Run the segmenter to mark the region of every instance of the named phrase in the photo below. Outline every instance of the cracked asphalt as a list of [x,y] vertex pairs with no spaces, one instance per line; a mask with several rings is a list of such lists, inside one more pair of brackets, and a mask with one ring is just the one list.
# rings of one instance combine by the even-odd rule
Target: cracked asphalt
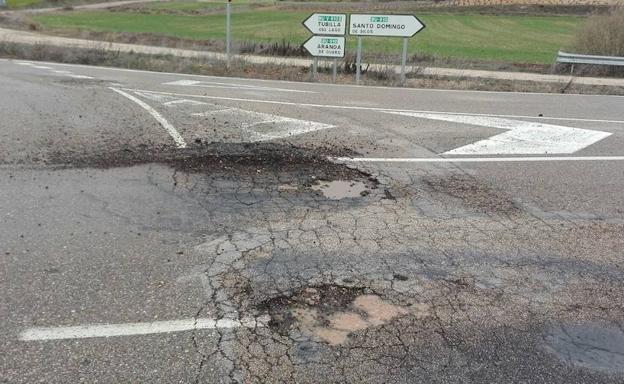
[[[391,109],[498,115],[608,132],[612,135],[573,154],[605,158],[624,155],[624,101],[623,97],[443,91],[338,86],[152,73],[34,62],[0,61],[0,247],[2,264],[0,320],[0,382],[9,383],[624,383],[624,162],[603,160],[498,162],[494,155],[486,162],[339,162],[334,157],[401,158],[439,158],[441,153],[500,133],[499,129],[422,119],[385,113]],[[178,132],[186,145],[180,147],[153,113],[110,89],[120,89],[153,109]]]

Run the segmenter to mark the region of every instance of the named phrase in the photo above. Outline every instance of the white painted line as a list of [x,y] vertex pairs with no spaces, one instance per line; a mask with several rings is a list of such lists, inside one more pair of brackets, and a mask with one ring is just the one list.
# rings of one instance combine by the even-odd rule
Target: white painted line
[[559,117],[531,116],[515,115],[480,114],[457,112],[399,109],[375,107],[355,106],[333,105],[323,104],[290,102],[274,100],[241,98],[218,96],[188,94],[168,92],[143,90],[128,88],[124,88],[125,90],[147,94],[164,95],[177,97],[196,98],[258,103],[295,106],[323,108],[353,110],[362,110],[382,112],[422,113],[438,113],[459,115],[482,116],[508,118],[521,118],[543,120],[556,120],[569,121],[590,122],[609,123],[624,124],[624,120],[585,119],[583,118]]
[[185,148],[187,144],[177,130],[159,113],[147,104],[141,100],[117,88],[109,87],[110,89],[134,102],[143,108],[155,118],[167,131],[172,138],[175,142],[178,148]]
[[177,100],[167,101],[169,102],[164,102],[163,105],[168,106],[183,104],[196,105],[207,105],[207,103],[199,101],[186,99],[175,99]]
[[271,87],[260,86],[241,84],[217,82],[211,81],[201,81],[184,79],[182,80],[172,81],[163,83],[163,85],[173,85],[186,86],[210,88],[229,89],[248,90],[271,91],[283,92],[304,93],[316,93],[318,92],[304,90],[290,89]]
[[51,70],[52,68],[45,66],[36,65],[32,65],[31,64],[32,68],[40,69]]
[[35,64],[28,62],[16,62],[16,64],[20,65],[31,66],[35,65]]
[[239,108],[224,108],[222,109],[218,109],[204,112],[194,113],[190,114],[193,116],[202,117],[207,117],[212,116],[219,113],[224,113],[224,112],[237,110]]
[[93,77],[84,75],[82,75],[68,74],[69,77],[79,79],[93,79]]
[[142,323],[97,324],[62,327],[40,327],[27,329],[19,334],[19,339],[23,341],[37,341],[90,338],[141,335],[167,333],[206,329],[256,328],[266,326],[268,319],[265,317],[257,318],[244,318],[239,320],[233,319],[212,319],[208,318],[188,319]]
[[289,137],[326,129],[335,128],[335,126],[328,124],[305,120],[296,119],[283,116],[246,110],[239,108],[225,108],[199,113],[193,113],[192,116],[206,117],[210,116],[217,118],[221,115],[233,117],[239,122],[238,126],[245,131],[246,141],[251,142],[267,141]]
[[501,162],[535,162],[558,161],[624,161],[624,156],[568,156],[528,157],[501,157],[449,158],[360,158],[338,157],[329,157],[329,160],[340,163],[467,163],[490,162],[494,163]]
[[571,154],[589,146],[613,134],[612,133],[594,130],[590,130],[556,125],[484,116],[461,115],[441,113],[420,113],[390,112],[404,116],[495,128],[504,129],[509,131],[442,153],[446,155],[498,155],[503,154],[507,155],[520,154]]
[[67,74],[71,74],[71,72],[63,70],[53,70],[54,73],[66,75]]

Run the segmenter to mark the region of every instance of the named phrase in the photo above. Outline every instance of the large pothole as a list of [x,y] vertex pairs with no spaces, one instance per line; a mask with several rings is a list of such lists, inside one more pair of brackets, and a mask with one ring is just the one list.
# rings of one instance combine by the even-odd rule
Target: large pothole
[[405,307],[396,305],[384,299],[365,288],[340,286],[336,285],[321,285],[302,289],[289,296],[281,296],[264,301],[260,306],[261,311],[266,311],[270,317],[269,327],[276,332],[285,336],[296,331],[307,336],[318,339],[332,345],[339,345],[345,343],[353,332],[361,331],[370,328],[386,324],[399,317],[411,314],[420,316],[427,312],[427,307],[423,305]]

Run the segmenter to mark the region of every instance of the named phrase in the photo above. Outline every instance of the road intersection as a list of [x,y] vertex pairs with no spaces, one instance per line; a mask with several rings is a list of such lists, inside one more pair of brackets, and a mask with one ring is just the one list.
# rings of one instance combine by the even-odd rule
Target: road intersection
[[620,382],[624,376],[624,294],[622,261],[624,214],[621,197],[624,186],[624,101],[623,97],[433,90],[348,86],[198,76],[47,63],[3,60],[1,67],[0,214],[3,263],[2,380],[8,382],[391,382],[552,382],[557,383]]

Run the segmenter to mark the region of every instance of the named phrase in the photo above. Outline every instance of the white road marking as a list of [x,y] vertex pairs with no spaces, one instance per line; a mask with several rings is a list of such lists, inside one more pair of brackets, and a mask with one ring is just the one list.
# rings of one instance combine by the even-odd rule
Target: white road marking
[[73,78],[80,79],[93,79],[93,77],[84,75],[82,75],[68,74],[68,76]]
[[163,105],[169,106],[182,104],[197,105],[206,105],[207,103],[199,101],[187,99],[175,99],[177,100],[167,101],[169,102],[164,102]]
[[16,62],[16,64],[20,65],[31,66],[35,65],[35,64],[28,62]]
[[440,113],[452,115],[481,116],[508,118],[522,118],[540,120],[556,120],[567,121],[590,122],[607,123],[624,124],[624,120],[591,119],[567,117],[528,116],[520,115],[488,114],[481,114],[458,112],[419,110],[400,109],[376,107],[336,105],[308,103],[302,103],[274,100],[241,98],[218,96],[202,95],[155,91],[144,90],[128,88],[124,88],[125,90],[147,94],[172,96],[176,97],[195,98],[258,103],[295,106],[323,108],[351,110],[359,110],[383,112],[425,113]]
[[187,144],[177,130],[159,113],[147,104],[141,100],[119,89],[112,87],[108,88],[134,102],[143,108],[155,118],[167,131],[172,138],[175,142],[178,148],[185,148]]
[[341,163],[452,163],[491,162],[495,163],[500,162],[535,162],[558,161],[624,161],[624,156],[549,156],[547,157],[527,156],[525,157],[500,157],[450,158],[441,158],[437,157],[427,158],[360,158],[338,157],[329,157],[329,160]]
[[31,64],[32,68],[41,69],[51,70],[52,68],[45,66],[36,65],[32,65]]
[[228,319],[193,318],[178,320],[163,321],[140,323],[100,324],[85,325],[62,327],[42,327],[30,328],[20,333],[19,339],[23,341],[37,341],[90,338],[141,335],[167,333],[206,329],[256,328],[257,327],[265,327],[269,319],[266,316],[258,318]]
[[223,108],[204,112],[191,114],[194,116],[206,117],[210,116],[216,118],[220,115],[225,115],[229,121],[233,119],[239,121],[238,125],[242,130],[246,131],[246,142],[255,142],[273,140],[336,127],[332,125],[311,121],[291,118],[277,115],[258,112],[237,108]]
[[505,154],[509,155],[518,154],[572,154],[613,134],[608,132],[575,128],[536,122],[530,122],[493,117],[462,115],[439,113],[420,113],[392,112],[390,113],[411,117],[504,129],[510,131],[442,153],[446,155],[490,155]]
[[220,113],[224,111],[232,110],[236,110],[238,108],[222,108],[224,109],[219,109],[208,111],[196,113],[192,113],[191,115],[193,116],[202,117],[207,117],[212,116],[216,114]]
[[63,70],[53,70],[54,73],[66,75],[67,74],[71,74],[71,72]]
[[173,81],[163,83],[163,85],[171,85],[188,86],[212,88],[230,89],[247,90],[272,91],[283,92],[306,93],[316,93],[318,92],[310,91],[293,89],[289,89],[272,87],[260,86],[241,84],[217,82],[213,81],[204,81],[190,80],[185,79],[181,80]]

